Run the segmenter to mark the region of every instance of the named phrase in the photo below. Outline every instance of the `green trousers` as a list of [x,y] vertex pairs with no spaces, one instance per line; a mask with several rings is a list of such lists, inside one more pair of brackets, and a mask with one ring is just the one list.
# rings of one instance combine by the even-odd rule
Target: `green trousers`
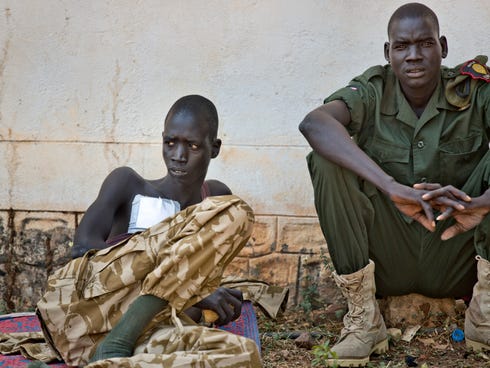
[[[472,288],[476,281],[476,253],[487,260],[490,253],[490,215],[486,217],[476,228],[445,241],[441,241],[440,237],[444,230],[453,224],[454,220],[450,219],[437,223],[435,232],[430,232],[417,222],[400,213],[388,197],[378,190],[375,186],[352,173],[324,159],[313,151],[306,157],[314,191],[315,204],[321,228],[326,239],[329,252],[335,269],[338,274],[350,274],[366,266],[370,258],[376,263],[375,276],[377,293],[382,296],[418,293],[431,297],[459,297],[471,295]],[[486,153],[461,190],[472,196],[478,196],[486,190],[490,181],[490,153]]]

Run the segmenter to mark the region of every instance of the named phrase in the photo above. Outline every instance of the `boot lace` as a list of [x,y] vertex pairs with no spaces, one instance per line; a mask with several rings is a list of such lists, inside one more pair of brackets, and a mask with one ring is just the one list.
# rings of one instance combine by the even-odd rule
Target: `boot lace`
[[344,327],[347,331],[351,331],[355,330],[362,329],[365,322],[363,317],[365,313],[364,301],[362,284],[362,280],[361,279],[352,281],[348,282],[341,282],[341,289],[343,294],[346,298],[348,302],[348,311],[344,318]]

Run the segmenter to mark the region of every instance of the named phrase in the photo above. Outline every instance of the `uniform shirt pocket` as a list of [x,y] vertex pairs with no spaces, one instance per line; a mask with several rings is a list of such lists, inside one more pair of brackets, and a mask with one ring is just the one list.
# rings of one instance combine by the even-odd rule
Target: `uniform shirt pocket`
[[458,188],[461,188],[488,149],[486,141],[484,145],[482,134],[477,133],[464,138],[451,140],[440,145],[439,150],[439,155],[441,167],[441,185],[452,185]]
[[388,141],[375,136],[366,148],[366,152],[386,173],[394,178],[397,182],[408,185],[410,184],[411,171],[409,167],[410,155],[410,147]]
[[99,252],[90,259],[89,268],[87,272],[86,281],[82,290],[84,298],[88,299],[115,292],[135,283],[141,283],[146,276],[154,267],[154,257],[147,250],[144,240],[136,237],[124,244],[118,245],[111,248],[110,251]]

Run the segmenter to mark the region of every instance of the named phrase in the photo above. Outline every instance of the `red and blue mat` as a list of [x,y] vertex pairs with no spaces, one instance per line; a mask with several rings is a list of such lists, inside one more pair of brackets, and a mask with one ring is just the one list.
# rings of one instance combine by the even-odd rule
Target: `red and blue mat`
[[[242,305],[242,314],[237,320],[219,328],[227,331],[250,338],[255,341],[260,351],[261,345],[258,330],[257,320],[254,308],[251,302],[245,301]],[[41,330],[39,321],[36,315],[32,313],[20,313],[0,316],[0,332],[4,333],[21,332],[37,332]],[[0,367],[11,368],[26,367],[30,361],[21,355],[0,355]],[[48,366],[58,368],[67,367],[64,363],[52,363]]]

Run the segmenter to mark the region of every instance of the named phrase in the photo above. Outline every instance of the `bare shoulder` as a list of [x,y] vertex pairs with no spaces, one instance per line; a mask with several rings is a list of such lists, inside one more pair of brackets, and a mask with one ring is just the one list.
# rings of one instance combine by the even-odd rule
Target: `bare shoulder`
[[130,180],[143,180],[143,179],[135,170],[130,167],[126,166],[116,168],[108,174],[107,179]]
[[124,166],[125,167],[119,167],[113,170],[105,179],[101,187],[98,200],[110,199],[113,200],[118,197],[124,200],[140,187],[144,186],[145,180],[132,168]]
[[81,255],[90,248],[102,249],[107,246],[105,242],[111,235],[119,234],[126,231],[128,222],[130,203],[128,203],[132,198],[133,193],[144,185],[144,179],[132,169],[128,167],[120,167],[113,170],[104,180],[101,186],[97,197],[87,210],[84,215],[75,233],[74,241],[75,245],[72,251],[73,258]]
[[227,195],[232,194],[232,193],[229,187],[225,184],[220,181],[211,179],[213,180],[206,180],[209,190],[211,196]]

